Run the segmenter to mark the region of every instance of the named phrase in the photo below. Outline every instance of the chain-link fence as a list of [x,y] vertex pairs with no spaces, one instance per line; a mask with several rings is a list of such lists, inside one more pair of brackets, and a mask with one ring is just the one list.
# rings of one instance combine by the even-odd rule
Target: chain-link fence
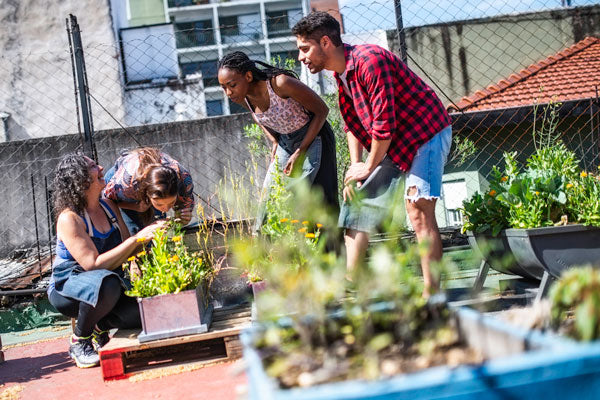
[[[360,2],[351,0],[336,5],[335,1],[312,2],[285,0],[223,2],[188,0],[165,0],[159,19],[135,18],[134,10],[106,19],[109,25],[99,35],[82,23],[82,39],[94,142],[101,165],[110,166],[122,150],[145,145],[157,146],[177,159],[192,172],[200,204],[208,205],[227,169],[243,174],[249,157],[242,127],[252,122],[248,115],[207,119],[203,118],[244,112],[242,107],[226,99],[217,82],[217,61],[226,53],[241,49],[252,58],[273,63],[297,58],[298,52],[290,28],[312,8],[325,9],[340,17],[344,31],[343,40],[351,44],[376,43],[406,58],[409,67],[428,82],[452,113],[454,135],[476,151],[468,158],[454,151],[444,177],[444,200],[439,202],[438,219],[440,226],[459,226],[463,220],[459,210],[462,200],[476,191],[485,190],[492,166],[501,164],[504,151],[517,151],[521,162],[533,152],[534,103],[560,102],[557,130],[566,144],[580,156],[583,166],[590,169],[598,164],[600,124],[597,86],[600,80],[600,5],[597,1],[575,0],[486,1],[462,0],[427,2],[413,0]],[[64,30],[61,45],[47,50],[21,51],[17,48],[2,55],[0,66],[0,132],[5,143],[0,144],[0,178],[6,183],[0,192],[3,201],[0,254],[8,254],[18,247],[49,247],[54,240],[47,188],[51,172],[62,155],[81,146],[82,119],[74,76],[75,67]],[[297,62],[293,67],[302,79],[321,94],[336,93],[330,74],[311,75]]]

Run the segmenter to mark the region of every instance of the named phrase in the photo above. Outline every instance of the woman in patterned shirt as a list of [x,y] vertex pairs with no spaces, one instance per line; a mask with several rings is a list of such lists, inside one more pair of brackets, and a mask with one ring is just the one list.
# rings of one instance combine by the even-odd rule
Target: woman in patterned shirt
[[192,178],[188,171],[177,161],[167,154],[151,147],[143,147],[122,154],[117,160],[112,168],[105,174],[107,183],[103,193],[104,197],[112,200],[121,208],[124,219],[131,233],[135,233],[158,217],[164,217],[169,210],[173,208],[185,226],[191,219],[194,202]]
[[[288,176],[308,179],[313,186],[322,189],[326,203],[337,212],[338,204],[335,141],[332,129],[326,119],[329,110],[324,101],[311,89],[300,81],[293,71],[277,68],[263,62],[250,60],[245,53],[238,51],[226,55],[219,62],[218,76],[219,82],[225,93],[230,99],[251,111],[254,119],[262,128],[272,144],[271,156],[272,160],[263,185],[263,195],[270,186],[275,169],[275,159],[280,169]],[[264,211],[260,213],[255,227],[258,231],[264,217]]]

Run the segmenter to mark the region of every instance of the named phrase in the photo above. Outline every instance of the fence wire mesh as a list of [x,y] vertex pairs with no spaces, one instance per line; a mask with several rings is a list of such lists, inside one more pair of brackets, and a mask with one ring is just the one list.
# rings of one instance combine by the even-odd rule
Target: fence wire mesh
[[[242,130],[252,120],[246,115],[221,119],[203,118],[245,112],[241,106],[227,100],[217,82],[217,62],[226,53],[240,49],[256,60],[285,63],[286,59],[297,60],[298,52],[291,28],[310,9],[321,9],[341,17],[344,41],[351,44],[376,43],[405,57],[409,67],[429,83],[452,114],[454,136],[473,145],[476,152],[465,159],[454,150],[447,165],[444,180],[444,200],[437,205],[439,226],[461,225],[460,202],[476,191],[484,191],[493,165],[501,166],[504,151],[518,151],[518,159],[523,162],[533,151],[534,104],[559,103],[557,132],[586,168],[593,169],[599,164],[600,108],[597,89],[600,79],[600,3],[586,0],[533,0],[517,2],[492,0],[388,1],[314,1],[308,5],[299,0],[279,0],[219,2],[204,0],[167,0],[150,4],[162,4],[162,20],[137,18],[134,10],[112,19],[113,40],[94,38],[94,31],[81,26],[96,150],[101,164],[109,168],[122,150],[143,146],[156,146],[180,160],[194,178],[198,201],[209,209],[218,209],[214,200],[219,184],[231,170],[243,176],[250,158]],[[54,239],[48,184],[54,167],[63,154],[81,148],[80,122],[69,46],[43,51],[25,51],[17,48],[3,54],[0,61],[0,137],[0,178],[6,183],[0,191],[4,204],[0,216],[4,222],[0,228],[0,254],[21,256],[30,253],[13,251],[20,248],[50,248]],[[300,63],[290,64],[303,81],[322,94],[335,93],[335,84],[328,73],[312,77]],[[0,287],[13,276],[0,274]]]

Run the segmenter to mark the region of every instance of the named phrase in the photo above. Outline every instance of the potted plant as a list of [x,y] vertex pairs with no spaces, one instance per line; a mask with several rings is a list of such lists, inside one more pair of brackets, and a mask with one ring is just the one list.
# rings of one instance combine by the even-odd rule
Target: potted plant
[[213,307],[208,292],[214,273],[211,262],[204,253],[190,253],[184,244],[181,223],[170,220],[167,229],[157,231],[152,241],[151,247],[130,258],[123,267],[128,271],[132,286],[125,294],[137,298],[142,322],[142,330],[137,339],[142,342],[184,335],[207,332],[211,323]]
[[[539,270],[558,278],[564,270],[576,265],[597,262],[600,258],[600,208],[598,197],[600,182],[594,173],[582,170],[574,153],[566,148],[555,132],[557,120],[555,103],[547,107],[541,127],[537,131],[534,125],[535,153],[528,158],[524,167],[520,168],[516,160],[516,153],[504,153],[505,171],[502,175],[495,169],[490,182],[490,188],[483,197],[494,212],[478,212],[487,210],[478,207],[481,196],[477,194],[463,205],[468,223],[465,228],[483,232],[502,238],[504,249],[508,246],[518,265],[527,270],[528,274],[540,278]],[[505,222],[499,216],[505,217]]]

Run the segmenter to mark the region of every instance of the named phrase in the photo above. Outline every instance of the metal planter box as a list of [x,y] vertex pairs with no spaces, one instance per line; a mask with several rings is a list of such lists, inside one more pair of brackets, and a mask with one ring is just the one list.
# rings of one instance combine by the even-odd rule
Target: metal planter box
[[574,266],[589,264],[600,265],[600,228],[581,225],[566,225],[566,226],[525,229],[508,229],[504,231],[511,251],[520,265],[536,265],[544,269],[553,277],[559,278],[564,270]]
[[242,337],[250,389],[250,399],[272,400],[277,399],[303,399],[307,400],[326,399],[410,399],[451,399],[455,400],[478,399],[518,399],[522,398],[537,399],[596,399],[600,390],[600,345],[582,346],[561,338],[508,326],[500,321],[469,309],[458,309],[456,313],[457,322],[462,336],[469,345],[479,349],[492,359],[480,365],[465,365],[454,368],[446,367],[436,367],[377,381],[349,381],[325,384],[307,388],[279,389],[276,381],[266,375],[258,352],[252,346],[253,338],[257,333],[255,328],[243,332]]
[[212,321],[213,306],[208,297],[208,292],[203,282],[194,290],[189,290],[178,293],[155,296],[147,298],[138,298],[138,302],[142,324],[142,331],[138,336],[139,343],[180,336],[207,332]]
[[468,240],[471,247],[477,255],[488,262],[491,268],[502,273],[516,275],[531,279],[541,279],[545,270],[536,264],[526,263],[521,264],[516,260],[510,265],[506,265],[502,262],[511,251],[505,231],[502,231],[495,237],[490,234],[475,234],[468,231]]

